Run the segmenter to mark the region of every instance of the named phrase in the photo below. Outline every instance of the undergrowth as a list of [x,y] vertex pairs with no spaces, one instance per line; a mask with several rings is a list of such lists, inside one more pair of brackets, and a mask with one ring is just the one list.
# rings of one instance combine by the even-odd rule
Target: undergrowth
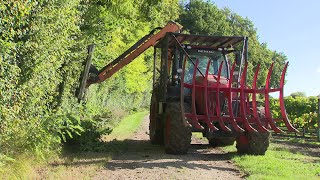
[[[44,159],[38,157],[31,154],[22,154],[13,158],[0,154],[0,179],[40,179],[44,177],[51,179],[60,179],[68,177],[72,178],[77,177],[81,177],[85,179],[94,172],[95,167],[85,167],[86,172],[74,172],[77,167],[69,166],[75,162],[81,162],[87,158],[92,157],[98,161],[106,161],[111,158],[113,154],[116,154],[126,150],[129,148],[125,142],[125,139],[131,136],[139,127],[143,119],[143,117],[147,115],[147,110],[129,115],[122,119],[106,121],[106,119],[85,122],[87,127],[82,136],[73,135],[73,139],[68,139],[64,146],[62,155],[56,153],[49,155]],[[120,140],[116,142],[114,139]],[[60,164],[65,164],[62,166],[58,165]],[[79,173],[76,175],[73,173]]]

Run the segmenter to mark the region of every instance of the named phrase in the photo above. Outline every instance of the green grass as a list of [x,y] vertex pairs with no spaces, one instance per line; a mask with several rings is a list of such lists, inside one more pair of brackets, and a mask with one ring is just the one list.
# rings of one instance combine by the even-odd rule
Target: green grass
[[277,141],[289,142],[294,143],[298,143],[308,145],[320,145],[320,142],[316,141],[318,140],[314,138],[297,138],[293,136],[279,136],[278,138],[277,136]]
[[[315,157],[315,155],[309,155],[303,154],[297,150],[289,151],[288,147],[278,144],[276,143],[284,143],[295,144],[302,147],[306,146],[305,148],[319,145],[320,143],[313,140],[303,138],[283,137],[274,137],[268,149],[268,150],[264,156],[244,155],[239,155],[236,153],[236,149],[235,145],[231,146],[224,147],[223,150],[229,153],[232,160],[244,173],[248,175],[245,179],[260,180],[265,180],[294,179],[306,179],[310,180],[315,179],[320,179],[320,157]],[[197,132],[192,134],[193,136],[200,139],[203,139],[202,134]]]
[[204,140],[207,138],[203,137],[203,136],[201,132],[192,132],[192,136],[193,136],[198,139],[202,139]]
[[136,132],[139,127],[140,126],[143,119],[148,113],[147,111],[143,111],[143,112],[136,113],[128,116],[126,117],[114,128],[113,129],[110,135],[107,135],[105,139],[107,140],[118,139],[116,140],[121,140],[125,139],[129,137],[135,132]]
[[36,166],[45,162],[41,159],[35,158],[34,156],[25,154],[22,154],[14,158],[3,157],[5,156],[0,157],[0,179],[27,179],[35,173],[34,168]]
[[[285,149],[279,147],[272,142],[265,156],[239,155],[232,155],[232,159],[245,173],[249,175],[246,179],[264,179],[268,180],[291,179],[309,179],[307,180],[316,179],[320,179],[320,158],[299,154],[292,153]],[[229,146],[224,148],[225,151],[233,153],[237,150],[234,146]]]
[[[315,157],[315,155],[307,155],[303,154],[297,150],[293,153],[286,146],[282,146],[276,143],[286,143],[293,144],[307,148],[307,147],[311,146],[311,147],[320,145],[320,143],[312,139],[276,136],[272,140],[272,142],[269,147],[268,150],[264,156],[244,155],[239,155],[236,153],[236,149],[235,145],[231,146],[224,147],[223,150],[229,153],[232,160],[244,173],[248,175],[246,179],[258,180],[262,180],[297,179],[306,179],[310,180],[315,179],[320,179],[320,157]],[[191,134],[198,139],[203,139],[202,133],[195,132]]]

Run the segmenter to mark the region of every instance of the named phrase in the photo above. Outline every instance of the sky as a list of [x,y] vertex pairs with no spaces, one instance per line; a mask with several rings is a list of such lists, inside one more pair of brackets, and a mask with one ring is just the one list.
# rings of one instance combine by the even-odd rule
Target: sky
[[294,92],[305,92],[307,96],[316,96],[320,95],[320,0],[269,0],[265,1],[257,0],[212,0],[218,7],[222,8],[227,7],[234,12],[242,16],[250,19],[254,24],[257,29],[259,41],[267,43],[269,49],[284,53],[287,57],[289,62],[286,79],[287,81],[284,90],[285,96],[289,95]]

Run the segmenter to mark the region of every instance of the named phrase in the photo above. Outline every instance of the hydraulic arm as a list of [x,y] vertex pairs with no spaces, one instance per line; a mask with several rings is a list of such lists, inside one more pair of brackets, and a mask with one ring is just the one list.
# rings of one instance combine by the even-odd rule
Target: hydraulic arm
[[[162,28],[156,28],[147,35],[142,38],[138,41],[131,47],[117,58],[104,67],[99,71],[93,72],[91,65],[91,59],[93,51],[94,46],[89,46],[88,51],[88,56],[86,60],[86,65],[81,77],[81,81],[79,89],[77,94],[78,100],[82,100],[85,89],[86,88],[95,83],[100,83],[104,81],[110,77],[131,62],[137,57],[150,47],[153,46],[166,35],[167,32],[177,32],[181,30],[182,26],[174,22],[170,21],[167,25]],[[89,76],[89,73],[93,73],[93,76]],[[161,30],[156,33],[154,32],[159,29]]]

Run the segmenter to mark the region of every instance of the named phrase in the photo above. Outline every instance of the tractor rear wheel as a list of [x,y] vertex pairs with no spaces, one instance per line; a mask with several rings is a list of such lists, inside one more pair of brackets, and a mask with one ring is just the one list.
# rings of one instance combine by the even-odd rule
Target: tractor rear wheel
[[166,153],[171,154],[186,154],[190,146],[192,133],[190,128],[188,125],[181,109],[180,103],[178,102],[170,102],[167,104],[166,111],[166,120],[164,133],[165,135],[164,139]]
[[164,141],[163,125],[161,121],[161,119],[157,112],[158,108],[158,103],[155,92],[154,94],[153,92],[151,99],[150,110],[149,120],[150,118],[149,129],[149,135],[151,143],[151,144],[162,145],[163,145]]
[[209,142],[209,144],[213,147],[222,147],[226,146],[233,145],[235,141],[235,138],[233,137],[216,137],[214,138],[207,138]]

